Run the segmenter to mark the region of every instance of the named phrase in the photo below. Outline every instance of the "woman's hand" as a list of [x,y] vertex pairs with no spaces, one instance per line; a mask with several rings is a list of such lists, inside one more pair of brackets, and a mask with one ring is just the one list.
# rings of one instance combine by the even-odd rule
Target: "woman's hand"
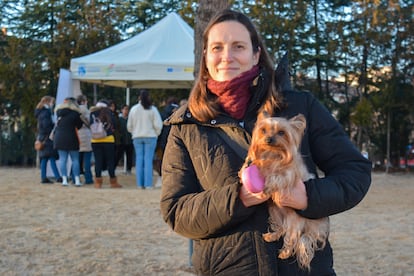
[[241,174],[241,178],[242,186],[239,193],[239,196],[244,205],[244,206],[248,207],[262,203],[266,201],[271,197],[266,195],[263,192],[265,183],[265,179],[261,176],[259,170],[255,165],[251,165],[251,166],[244,168]]
[[[266,201],[270,198],[270,195],[267,195],[262,192],[264,185],[265,180],[260,174],[256,167],[253,164],[252,166],[245,168],[242,174],[241,180],[243,185],[242,186],[239,193],[239,197],[245,206],[248,207],[255,205],[260,204]],[[285,193],[282,195],[276,192],[273,196],[273,200],[275,200],[279,206],[289,207],[295,209],[299,210],[303,210],[307,208],[307,204],[308,202],[305,184],[300,179],[289,193]]]
[[253,193],[248,190],[244,185],[242,185],[239,194],[239,196],[241,200],[245,207],[249,207],[260,204],[268,200],[271,197],[261,192],[257,193]]
[[286,193],[282,195],[281,196],[278,192],[274,196],[274,200],[278,201],[279,206],[283,206],[288,207],[299,210],[305,210],[307,207],[308,201],[307,197],[306,188],[303,182],[304,181],[298,181],[291,191],[290,193]]

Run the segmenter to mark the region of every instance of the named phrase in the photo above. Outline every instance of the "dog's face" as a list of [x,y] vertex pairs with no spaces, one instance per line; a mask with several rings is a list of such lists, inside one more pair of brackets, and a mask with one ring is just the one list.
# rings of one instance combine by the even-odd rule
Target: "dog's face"
[[270,159],[284,163],[291,162],[293,154],[297,152],[306,126],[306,120],[304,116],[300,114],[288,120],[281,117],[271,117],[265,113],[261,113],[259,116],[253,131],[251,147],[249,151],[250,158],[253,160],[263,160]]

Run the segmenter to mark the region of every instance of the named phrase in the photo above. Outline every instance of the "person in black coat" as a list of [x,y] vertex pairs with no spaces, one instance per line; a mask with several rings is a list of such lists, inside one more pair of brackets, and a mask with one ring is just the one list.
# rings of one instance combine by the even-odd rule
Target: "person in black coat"
[[133,146],[131,133],[128,132],[127,127],[127,123],[129,111],[129,105],[122,105],[121,113],[118,120],[120,132],[119,143],[116,147],[116,159],[115,166],[119,165],[119,161],[123,158],[125,153],[126,159],[126,174],[130,176],[133,162],[134,146]]
[[188,105],[180,108],[167,122],[171,125],[162,165],[162,187],[160,205],[163,218],[174,231],[194,241],[192,263],[198,275],[335,275],[332,249],[328,241],[323,249],[316,252],[309,271],[300,268],[295,258],[279,259],[278,253],[283,243],[283,237],[275,242],[266,242],[261,235],[268,232],[268,195],[263,192],[251,193],[244,185],[238,175],[245,161],[245,155],[236,150],[237,139],[248,145],[259,112],[264,111],[273,116],[291,118],[301,113],[306,117],[307,125],[301,147],[301,152],[309,171],[315,175],[314,179],[295,183],[290,195],[280,201],[281,206],[293,208],[303,217],[314,219],[326,217],[343,212],[356,206],[365,196],[371,183],[371,164],[351,142],[339,124],[311,93],[294,91],[290,86],[288,72],[285,61],[274,72],[274,66],[263,42],[253,24],[245,15],[231,10],[225,10],[218,13],[211,21],[204,32],[203,47],[199,73],[189,97]]
[[66,98],[63,103],[56,107],[55,112],[57,116],[57,120],[54,138],[54,148],[58,150],[60,162],[60,168],[63,180],[62,183],[63,186],[68,186],[68,170],[67,168],[68,157],[69,155],[72,163],[72,173],[74,177],[75,186],[82,186],[80,179],[79,149],[79,138],[77,132],[82,126],[84,122],[89,123],[87,119],[81,119],[81,111],[75,99],[73,98]]
[[47,163],[49,162],[51,168],[55,178],[56,182],[62,182],[62,179],[56,165],[56,160],[58,157],[57,151],[53,147],[53,142],[48,138],[54,126],[54,123],[52,117],[52,110],[54,103],[54,98],[50,96],[44,96],[37,105],[35,111],[35,116],[37,120],[37,139],[40,141],[44,141],[44,145],[43,149],[39,151],[40,166],[41,174],[41,184],[51,184],[54,182],[47,177]]
[[[161,175],[162,158],[164,153],[164,151],[167,141],[168,136],[170,129],[170,125],[166,124],[168,125],[164,125],[160,134],[157,139],[156,151],[154,163],[154,167],[157,172]],[[165,106],[161,115],[162,120],[164,121],[168,118],[178,109],[179,105],[177,101],[176,97],[169,97],[166,102],[166,106]]]

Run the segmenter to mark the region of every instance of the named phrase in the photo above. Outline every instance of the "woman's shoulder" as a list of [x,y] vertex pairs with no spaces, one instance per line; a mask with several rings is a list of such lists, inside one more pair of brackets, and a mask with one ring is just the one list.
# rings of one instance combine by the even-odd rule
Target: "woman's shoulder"
[[286,100],[294,101],[295,100],[312,100],[314,99],[314,95],[311,92],[298,90],[293,89],[289,89],[282,92],[283,98]]
[[300,113],[306,116],[310,116],[313,107],[316,99],[312,93],[310,92],[295,90],[286,90],[282,92],[282,96],[283,102],[282,107],[280,111],[280,115],[288,117],[294,116]]
[[150,109],[154,112],[158,112],[159,114],[159,110],[155,105],[151,105],[151,108]]
[[40,108],[36,108],[35,111],[35,117],[39,117],[41,115],[50,113],[52,112],[48,109],[44,107]]
[[282,98],[284,103],[288,106],[293,104],[295,105],[308,106],[312,104],[316,101],[318,101],[314,94],[312,92],[306,91],[297,90],[291,89],[293,90],[286,90],[282,92]]

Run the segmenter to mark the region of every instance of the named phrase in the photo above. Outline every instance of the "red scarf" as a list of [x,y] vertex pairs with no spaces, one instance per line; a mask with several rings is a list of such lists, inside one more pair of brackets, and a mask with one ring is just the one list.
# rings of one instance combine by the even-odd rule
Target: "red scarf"
[[250,88],[252,82],[259,72],[259,66],[254,66],[248,71],[242,73],[238,76],[228,81],[216,81],[210,78],[207,83],[207,88],[214,94],[219,97],[217,99],[221,107],[231,116],[236,119],[242,119],[244,116],[251,96],[249,88]]

